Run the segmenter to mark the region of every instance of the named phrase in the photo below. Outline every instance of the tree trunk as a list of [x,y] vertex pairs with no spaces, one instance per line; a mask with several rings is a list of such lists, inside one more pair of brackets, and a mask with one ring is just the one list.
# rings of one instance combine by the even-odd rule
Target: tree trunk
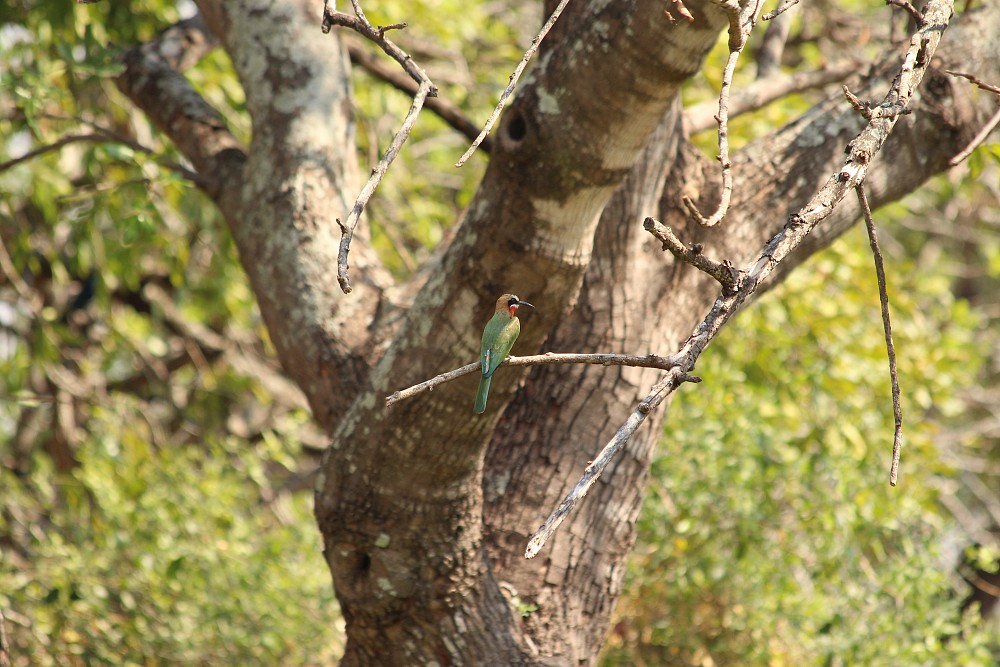
[[[348,631],[346,665],[594,664],[620,591],[651,455],[666,418],[666,406],[656,411],[537,558],[524,561],[526,539],[576,482],[583,468],[653,384],[660,371],[620,367],[550,366],[499,369],[484,416],[471,413],[477,378],[468,376],[385,410],[385,395],[477,359],[480,333],[498,294],[510,291],[538,306],[524,315],[515,355],[547,350],[671,354],[714,301],[718,286],[688,266],[678,265],[641,227],[644,216],[656,215],[688,242],[701,242],[707,254],[742,266],[842,162],[843,149],[864,122],[837,94],[796,122],[746,147],[733,157],[736,183],[730,215],[717,228],[699,228],[680,209],[680,196],[693,196],[706,211],[717,197],[718,165],[695,152],[684,137],[677,94],[679,84],[697,71],[728,20],[713,2],[687,1],[695,20],[666,21],[662,0],[570,2],[497,129],[489,169],[452,242],[413,299],[394,297],[390,279],[362,237],[351,249],[353,294],[339,294],[335,274],[338,227],[357,189],[346,60],[336,34],[321,36],[316,2],[200,1],[204,19],[224,44],[246,89],[255,137],[250,147],[183,142],[184,130],[147,97],[175,95],[135,62],[119,84],[180,145],[207,179],[204,186],[225,213],[284,367],[307,394],[318,422],[333,435],[316,484],[316,516]],[[989,4],[954,20],[937,55],[941,61],[897,129],[867,180],[875,206],[913,191],[965,145],[992,112],[992,104],[940,70],[973,70],[984,80],[998,80],[1000,8]],[[854,204],[841,206],[781,271],[781,275],[854,224]],[[900,57],[892,52],[873,76],[850,87],[862,97],[882,97]]]

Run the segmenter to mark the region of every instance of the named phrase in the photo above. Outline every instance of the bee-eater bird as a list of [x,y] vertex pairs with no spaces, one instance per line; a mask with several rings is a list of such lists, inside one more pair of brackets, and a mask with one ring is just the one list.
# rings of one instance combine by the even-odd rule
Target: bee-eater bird
[[482,375],[476,397],[474,412],[480,414],[485,411],[491,378],[495,370],[506,358],[520,332],[520,321],[514,314],[519,306],[535,307],[531,304],[523,301],[513,294],[504,294],[498,298],[493,316],[487,324],[483,332],[481,348],[481,369]]

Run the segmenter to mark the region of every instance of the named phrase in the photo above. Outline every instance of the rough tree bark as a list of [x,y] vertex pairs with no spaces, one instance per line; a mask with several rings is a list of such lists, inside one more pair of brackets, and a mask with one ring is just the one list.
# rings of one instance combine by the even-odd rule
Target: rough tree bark
[[[479,333],[498,293],[513,291],[539,308],[523,317],[517,354],[547,350],[671,353],[713,302],[717,286],[689,267],[677,265],[641,228],[642,218],[653,214],[716,257],[741,265],[840,164],[844,147],[864,122],[837,93],[797,121],[735,154],[736,187],[729,215],[717,229],[696,228],[682,212],[680,196],[694,196],[709,211],[717,190],[717,165],[691,149],[679,120],[678,85],[697,71],[727,21],[715,2],[688,0],[695,21],[666,22],[662,0],[583,0],[569,4],[498,128],[488,171],[454,239],[435,265],[409,284],[395,286],[362,237],[354,239],[351,257],[352,295],[340,294],[335,277],[339,231],[334,219],[349,210],[357,190],[348,60],[336,34],[319,33],[321,3],[313,1],[205,0],[198,3],[205,22],[230,55],[247,95],[253,126],[253,144],[241,147],[153,43],[133,53],[118,86],[185,151],[232,230],[284,368],[306,393],[317,420],[333,437],[316,486],[316,514],[349,635],[344,665],[593,664],[620,590],[653,445],[661,432],[667,410],[657,411],[536,560],[523,560],[525,540],[576,481],[583,467],[657,379],[658,370],[553,366],[498,371],[485,416],[471,413],[475,377],[454,382],[385,411],[382,400],[388,393],[476,359]],[[869,177],[870,199],[875,206],[902,196],[942,169],[991,115],[991,99],[941,71],[948,68],[972,71],[985,80],[1000,80],[1000,6],[988,4],[952,20],[931,75]],[[854,204],[842,206],[787,263],[780,275],[854,224]],[[883,96],[902,49],[889,49],[882,63],[851,86],[862,98]],[[511,593],[538,609],[523,620],[512,610]]]

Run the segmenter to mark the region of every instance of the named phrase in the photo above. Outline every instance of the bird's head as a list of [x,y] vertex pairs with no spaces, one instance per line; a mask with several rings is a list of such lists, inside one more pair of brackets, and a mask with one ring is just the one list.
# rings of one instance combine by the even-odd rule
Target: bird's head
[[523,306],[535,307],[533,305],[525,301],[520,300],[516,295],[510,294],[504,294],[497,299],[496,306],[496,312],[508,312],[509,316],[513,317],[518,307]]

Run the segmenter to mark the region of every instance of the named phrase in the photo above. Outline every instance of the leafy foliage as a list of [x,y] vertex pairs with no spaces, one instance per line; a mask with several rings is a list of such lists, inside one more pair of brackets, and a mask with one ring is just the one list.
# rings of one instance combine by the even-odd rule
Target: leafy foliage
[[936,502],[942,482],[957,473],[943,462],[935,439],[969,411],[961,391],[974,387],[989,351],[989,341],[977,334],[984,320],[928,267],[898,257],[891,259],[890,286],[903,398],[905,441],[899,487],[886,484],[892,437],[892,413],[876,285],[862,230],[814,259],[735,322],[705,357],[700,373],[707,382],[678,395],[641,520],[640,543],[632,559],[628,586],[604,660],[605,664],[720,665],[744,664],[807,665],[991,664],[995,638],[959,610],[962,591],[950,577],[958,558],[949,515]]

